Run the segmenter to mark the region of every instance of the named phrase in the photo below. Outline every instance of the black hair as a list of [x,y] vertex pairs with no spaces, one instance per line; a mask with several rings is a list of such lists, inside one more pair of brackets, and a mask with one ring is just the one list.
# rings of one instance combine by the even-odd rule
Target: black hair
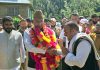
[[32,22],[32,20],[28,18],[25,20],[28,22]]
[[91,18],[95,18],[98,17],[97,14],[93,14],[91,17]]
[[74,13],[70,16],[80,16],[78,14]]
[[73,16],[79,17],[80,16],[76,13],[72,13],[74,14],[71,14],[70,18]]
[[2,20],[3,25],[6,21],[8,21],[13,22],[13,18],[10,16],[5,16]]
[[70,23],[66,23],[65,26],[67,26],[71,29],[76,29],[74,30],[79,31],[79,26],[74,22],[68,22]]

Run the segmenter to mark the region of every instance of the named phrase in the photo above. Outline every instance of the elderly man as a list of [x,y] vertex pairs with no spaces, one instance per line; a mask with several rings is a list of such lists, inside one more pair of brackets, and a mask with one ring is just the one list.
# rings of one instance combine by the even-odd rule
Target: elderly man
[[74,70],[99,70],[99,65],[98,67],[97,60],[99,59],[98,54],[95,48],[94,42],[93,41],[87,34],[83,33],[79,33],[79,29],[78,25],[73,22],[66,24],[64,28],[64,33],[65,31],[64,35],[67,36],[67,37],[69,41],[69,45],[68,49],[64,47],[62,47],[63,56],[64,54],[65,56],[65,62],[69,67],[70,69],[69,70],[71,70],[71,69]]
[[13,30],[13,21],[11,17],[9,16],[7,16],[2,19],[3,27],[2,31],[0,33],[0,70],[19,70],[20,68],[20,64],[23,65],[24,64],[25,56],[25,52],[24,48],[23,41],[21,33],[17,32],[18,31]]
[[[32,66],[34,67],[33,70],[54,70],[58,65],[57,63],[61,60],[58,60],[59,58],[58,56],[57,60],[59,61],[57,62],[55,57],[57,57],[55,53],[54,55],[54,52],[51,52],[54,50],[61,51],[60,46],[58,45],[56,37],[54,31],[48,27],[46,25],[44,22],[43,14],[41,10],[37,10],[34,15],[34,21],[33,19],[34,24],[35,25],[31,28],[27,30],[25,30],[24,35],[24,40],[26,48],[30,53],[32,58],[35,62],[36,63]],[[30,70],[33,68],[27,68]]]

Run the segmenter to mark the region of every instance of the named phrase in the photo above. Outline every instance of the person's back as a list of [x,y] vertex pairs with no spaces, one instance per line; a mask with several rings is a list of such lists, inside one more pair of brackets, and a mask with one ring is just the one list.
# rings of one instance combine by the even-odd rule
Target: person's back
[[77,66],[73,66],[71,67],[75,70],[99,70],[98,64],[96,59],[95,56],[95,52],[93,46],[94,46],[91,40],[86,36],[81,36],[83,37],[78,38],[75,42],[73,46],[74,47],[76,47],[72,50],[74,50],[73,53],[75,56],[76,54],[77,50],[76,52],[77,47],[81,42],[86,41],[90,43],[91,45],[91,50],[87,59],[85,65],[81,68]]

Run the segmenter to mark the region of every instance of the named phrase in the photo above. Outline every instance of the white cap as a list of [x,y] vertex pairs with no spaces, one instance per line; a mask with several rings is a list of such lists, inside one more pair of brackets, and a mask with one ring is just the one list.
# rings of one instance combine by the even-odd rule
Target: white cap
[[51,18],[50,20],[56,22],[56,19],[55,18]]
[[80,23],[85,24],[85,23],[88,24],[88,20],[84,18],[85,19],[81,19],[80,22]]

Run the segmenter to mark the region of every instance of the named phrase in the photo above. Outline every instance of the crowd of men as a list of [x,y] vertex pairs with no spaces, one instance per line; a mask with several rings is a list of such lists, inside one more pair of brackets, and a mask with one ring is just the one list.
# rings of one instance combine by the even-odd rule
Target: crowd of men
[[[37,10],[34,15],[34,19],[33,20],[27,19],[25,19],[20,16],[18,17],[22,20],[19,22],[19,26],[17,30],[13,24],[13,20],[11,16],[5,16],[5,17],[0,20],[2,20],[0,24],[0,70],[100,70],[99,68],[100,68],[100,45],[100,16],[99,16],[95,14],[91,15],[90,19],[83,16],[79,16],[78,14],[73,14],[72,13],[71,18],[64,17],[60,20],[62,21],[57,21],[56,18],[52,17],[51,19],[44,19],[43,14],[41,10]],[[55,56],[53,55],[60,56],[61,59],[60,60],[58,66],[51,67],[48,63],[47,68],[46,68],[40,64],[41,66],[38,67],[38,63],[35,58],[37,54],[46,57],[45,59],[48,61],[46,55]],[[44,50],[43,45],[41,49],[35,44],[33,42],[33,38],[35,38],[36,37],[31,37],[31,35],[30,31],[33,30],[33,32],[32,36],[36,36],[40,41],[41,43],[44,42],[49,43],[48,48],[47,46]],[[38,56],[39,59],[40,57],[40,61],[42,61],[42,57]],[[51,37],[55,37],[53,41]],[[52,48],[52,47],[56,47],[57,48]],[[40,34],[38,32],[39,30]],[[42,40],[40,40],[41,37]],[[46,33],[44,32],[47,31]],[[47,64],[46,62],[45,64]],[[47,27],[44,27],[45,26]]]

